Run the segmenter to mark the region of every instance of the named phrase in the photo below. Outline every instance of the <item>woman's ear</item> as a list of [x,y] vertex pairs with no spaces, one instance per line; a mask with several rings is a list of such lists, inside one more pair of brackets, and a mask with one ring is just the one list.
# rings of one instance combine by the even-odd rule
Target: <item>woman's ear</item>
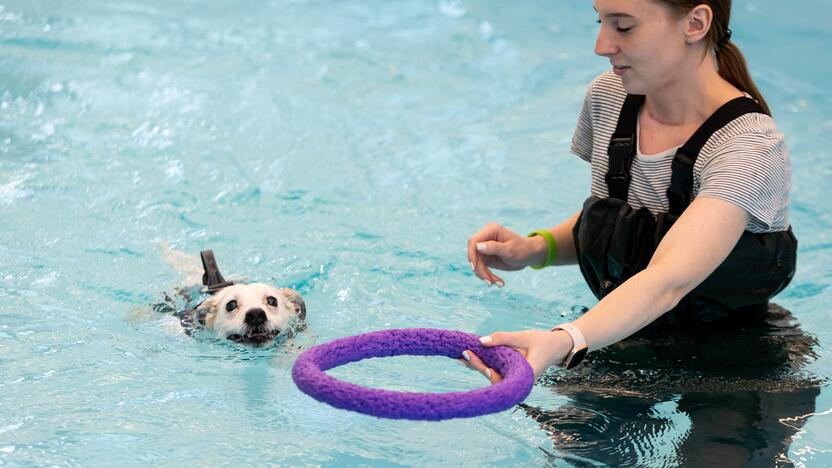
[[692,9],[685,17],[685,42],[689,45],[700,41],[707,36],[712,24],[713,16],[713,12],[709,5],[701,4]]

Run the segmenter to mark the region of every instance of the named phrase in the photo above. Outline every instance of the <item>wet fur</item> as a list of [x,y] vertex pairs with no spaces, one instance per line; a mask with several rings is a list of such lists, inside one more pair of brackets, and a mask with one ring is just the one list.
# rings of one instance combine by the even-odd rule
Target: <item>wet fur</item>
[[[170,313],[179,318],[184,332],[189,335],[203,329],[214,333],[220,338],[253,345],[264,345],[272,342],[279,337],[290,337],[296,332],[305,328],[306,306],[298,291],[288,288],[279,288],[263,283],[239,284],[229,286],[218,291],[194,307],[190,306],[182,310],[177,308],[173,299],[166,294],[164,303],[154,304],[153,309],[158,312]],[[193,304],[194,298],[205,294],[194,284],[201,279],[202,269],[198,259],[182,252],[170,249],[164,242],[161,246],[166,262],[187,276],[182,286],[176,289],[176,295],[181,297],[189,304]],[[233,308],[228,305],[234,301]]]

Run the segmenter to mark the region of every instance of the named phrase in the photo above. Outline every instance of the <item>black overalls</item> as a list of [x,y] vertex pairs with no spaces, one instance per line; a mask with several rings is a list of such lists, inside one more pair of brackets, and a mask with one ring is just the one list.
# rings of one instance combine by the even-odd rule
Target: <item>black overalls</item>
[[[747,113],[765,113],[755,101],[746,97],[737,98],[723,105],[706,121],[676,153],[672,162],[671,184],[667,191],[670,211],[653,216],[646,208],[634,209],[627,204],[631,163],[637,149],[636,130],[638,111],[646,97],[639,95],[627,95],[608,148],[609,168],[605,178],[609,193],[609,198],[590,197],[586,200],[573,232],[580,269],[592,292],[600,299],[647,266],[662,238],[692,200],[693,167],[700,150],[713,133],[735,119]],[[797,241],[790,229],[781,232],[757,234],[746,231],[723,263],[673,309],[648,326],[648,330],[688,327],[724,320],[732,320],[764,313],[769,299],[786,287],[795,273]]]

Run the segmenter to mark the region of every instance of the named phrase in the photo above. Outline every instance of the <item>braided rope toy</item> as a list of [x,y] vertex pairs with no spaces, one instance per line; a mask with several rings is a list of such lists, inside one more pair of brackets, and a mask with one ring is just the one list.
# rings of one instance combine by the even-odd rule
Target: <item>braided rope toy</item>
[[[505,410],[523,401],[529,395],[534,383],[534,376],[530,365],[518,352],[503,346],[488,348],[481,345],[476,335],[457,331],[421,328],[385,330],[342,338],[310,348],[299,356],[292,369],[293,380],[299,389],[315,399],[335,407],[383,418],[419,420],[438,420],[478,416]],[[475,352],[487,366],[496,370],[503,376],[503,380],[490,386],[465,392],[428,393],[394,391],[364,387],[330,377],[325,371],[338,366],[368,358],[407,355],[441,355],[458,359],[466,349]]]

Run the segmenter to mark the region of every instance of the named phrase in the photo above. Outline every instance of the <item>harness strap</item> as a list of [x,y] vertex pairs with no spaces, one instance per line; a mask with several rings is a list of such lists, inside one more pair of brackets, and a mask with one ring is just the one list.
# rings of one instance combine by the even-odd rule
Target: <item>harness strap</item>
[[693,187],[693,168],[700,151],[709,138],[718,130],[737,118],[747,113],[766,113],[754,99],[742,96],[734,99],[724,104],[711,115],[696,131],[683,146],[678,149],[672,162],[672,172],[670,185],[666,193],[670,206],[670,213],[679,216],[693,199],[692,191]]
[[[670,185],[666,193],[670,206],[670,213],[679,216],[693,199],[693,168],[702,147],[715,132],[737,118],[747,113],[765,113],[757,102],[747,97],[738,97],[726,103],[716,110],[677,151],[671,165],[672,172]],[[627,201],[629,186],[631,178],[630,170],[632,161],[636,154],[637,142],[636,132],[639,110],[645,100],[645,96],[628,94],[622,106],[615,131],[612,136],[608,148],[608,171],[605,176],[609,197]]]
[[638,112],[645,99],[643,95],[628,94],[625,99],[618,120],[616,129],[611,138],[607,153],[609,157],[608,171],[605,177],[610,197],[627,201],[630,180],[630,169],[632,160],[636,153],[637,144],[636,137],[636,128],[638,117]]

